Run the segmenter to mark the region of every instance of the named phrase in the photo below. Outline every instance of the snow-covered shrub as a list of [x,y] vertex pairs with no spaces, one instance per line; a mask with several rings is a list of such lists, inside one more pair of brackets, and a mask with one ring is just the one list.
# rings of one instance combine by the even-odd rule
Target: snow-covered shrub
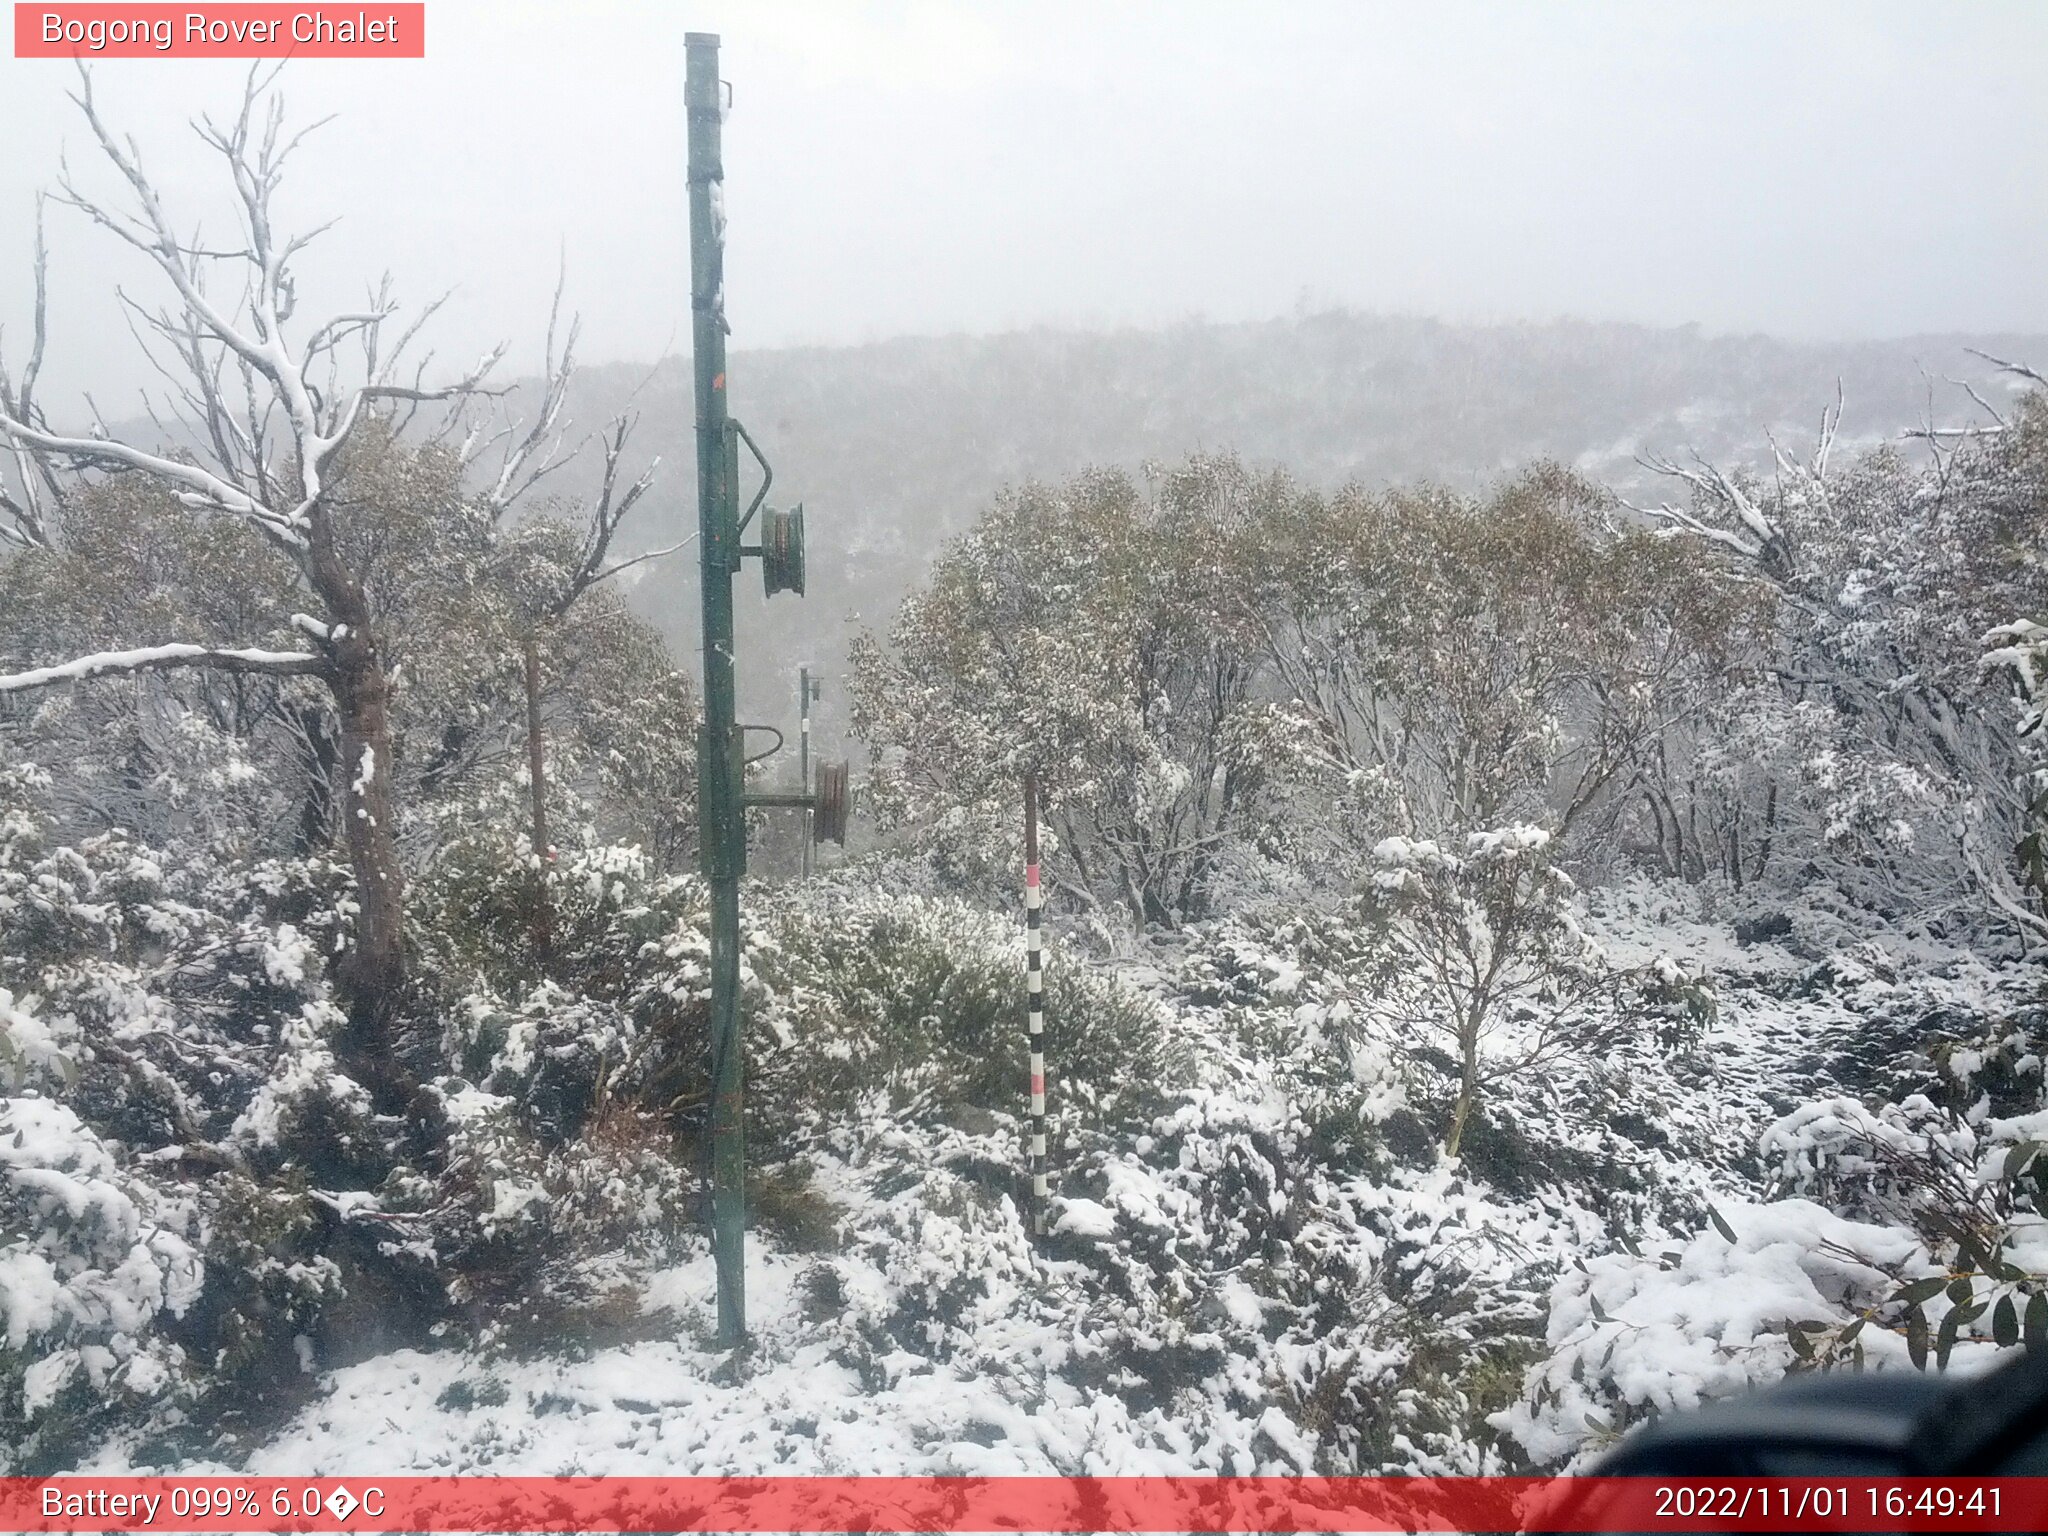
[[1564,1274],[1551,1294],[1546,1359],[1529,1373],[1525,1398],[1497,1416],[1496,1424],[1516,1438],[1537,1465],[1556,1466],[1603,1447],[1637,1421],[1750,1389],[1809,1363],[1904,1364],[1908,1358],[1902,1283],[1942,1273],[1911,1231],[1843,1218],[1808,1200],[1785,1200],[1766,1204],[1732,1203],[1691,1241],[1648,1254],[1624,1250],[1588,1258]]
[[[525,844],[476,838],[457,845],[439,862],[420,892],[427,951],[444,980],[442,1055],[451,1070],[490,1092],[518,1099],[536,1127],[557,1138],[574,1137],[603,1099],[627,1099],[666,1114],[680,1095],[700,1087],[707,1059],[708,923],[702,883],[694,878],[660,875],[638,848],[597,846],[564,853],[536,878]],[[551,940],[544,964],[534,950],[539,898],[547,902]]]
[[72,1104],[98,1130],[141,1148],[226,1136],[288,1049],[285,1031],[309,1009],[331,1009],[327,964],[345,925],[345,872],[324,860],[224,862],[197,852],[177,858],[111,831],[69,843],[60,840],[38,786],[48,776],[18,770],[0,776],[0,987],[39,998],[38,1014],[60,1037],[77,1040]]
[[1383,939],[1370,1007],[1411,1035],[1449,1047],[1457,1088],[1444,1138],[1445,1155],[1456,1158],[1479,1098],[1487,1086],[1575,1054],[1592,1053],[1626,1030],[1630,1019],[1617,987],[1618,973],[1585,931],[1573,906],[1574,883],[1552,863],[1551,834],[1536,826],[1516,825],[1468,834],[1457,849],[1429,840],[1391,837],[1377,845],[1364,908]]
[[[1022,925],[952,899],[887,898],[861,889],[835,890],[821,882],[774,902],[745,959],[759,990],[749,1005],[755,1102],[770,1136],[791,1147],[822,1133],[856,1131],[876,1117],[925,1122],[974,1113],[1011,1116],[1025,1100]],[[1130,1121],[1157,1103],[1163,1035],[1152,1003],[1085,964],[1068,964],[1057,946],[1047,947],[1045,1015],[1050,1111],[1061,1128]]]
[[991,1329],[1020,1314],[1036,1282],[1037,1262],[1017,1209],[949,1168],[933,1168],[903,1179],[871,1210],[849,1248],[853,1255],[886,1256],[894,1282],[886,1298],[870,1297],[847,1307],[844,1317],[850,1336],[848,1358],[872,1374],[887,1354],[900,1350],[937,1361],[980,1354]]
[[1717,1017],[1718,1007],[1711,978],[1695,970],[1690,970],[1668,955],[1659,955],[1634,978],[1638,1004],[1646,1020],[1650,1021],[1660,1042],[1670,1050],[1696,1050],[1705,1032]]
[[2,1455],[15,1473],[59,1465],[76,1440],[127,1406],[184,1389],[184,1352],[163,1333],[162,1324],[185,1313],[200,1293],[204,1278],[191,1201],[173,1197],[133,1174],[69,1107],[43,1097],[0,1098],[0,1234],[0,1321],[6,1341],[0,1352],[0,1414],[22,1428]]
[[2048,1217],[2043,1214],[2048,1183],[2048,1111],[2001,1119],[1940,1106],[1921,1094],[1871,1110],[1853,1100],[1838,1098],[1810,1104],[1774,1123],[1763,1135],[1760,1151],[1781,1188],[1818,1199],[1837,1212],[1912,1232],[1939,1263],[1950,1307],[1937,1317],[1924,1309],[1934,1292],[1908,1294],[1905,1326],[1914,1364],[1946,1366],[1958,1339],[1987,1338],[1997,1346],[2048,1347]]
[[[51,1399],[50,1425],[81,1405],[119,1414],[174,1395],[197,1420],[301,1370],[300,1343],[340,1291],[333,1265],[321,1257],[306,1183],[379,1176],[384,1156],[363,1091],[336,1070],[329,1041],[341,1018],[329,996],[325,963],[343,923],[340,873],[322,860],[226,862],[199,854],[176,860],[111,831],[66,843],[52,826],[42,776],[16,768],[0,778],[0,1046],[0,1077],[11,1090],[61,1094],[61,1113],[35,1099],[15,1100],[18,1114],[62,1113],[70,1150],[50,1175],[105,1196],[97,1206],[41,1201],[32,1218],[9,1223],[33,1247],[87,1236],[98,1219],[121,1250],[70,1261],[96,1295],[114,1294],[93,1272],[135,1277],[151,1261],[164,1272],[155,1310],[127,1304],[119,1342],[80,1326],[50,1359],[64,1361],[64,1397]],[[56,1381],[54,1363],[35,1380]]]
[[427,1167],[393,1175],[372,1208],[427,1237],[411,1256],[426,1261],[442,1276],[448,1299],[464,1308],[482,1338],[530,1343],[547,1343],[550,1329],[568,1329],[608,1303],[614,1293],[670,1255],[673,1242],[695,1212],[698,1184],[672,1131],[655,1116],[609,1100],[567,1141],[538,1131],[515,1101],[449,1077],[429,1086],[424,1096],[441,1120],[441,1135]]
[[197,1421],[230,1405],[242,1412],[278,1392],[279,1384],[307,1374],[316,1362],[311,1342],[326,1333],[329,1310],[345,1296],[343,1270],[325,1250],[324,1221],[303,1174],[265,1179],[231,1168],[197,1166],[189,1186],[206,1266],[206,1284],[174,1334],[184,1345],[202,1395]]
[[304,1004],[297,1017],[281,1019],[277,1032],[277,1048],[269,1073],[230,1128],[230,1139],[254,1165],[268,1169],[294,1164],[320,1183],[349,1186],[377,1176],[382,1156],[368,1091],[340,1070],[331,1041],[345,1020],[333,1003]]
[[[2048,1348],[2048,1220],[2041,1214],[2048,1178],[2048,1112],[1993,1117],[1981,1096],[1958,1108],[1916,1092],[1874,1108],[1842,1095],[1809,1102],[1767,1126],[1757,1145],[1773,1200],[1709,1208],[1710,1226],[1689,1240],[1645,1254],[1624,1235],[1621,1250],[1590,1258],[1562,1277],[1551,1296],[1547,1359],[1529,1374],[1527,1397],[1497,1419],[1539,1463],[1556,1463],[1596,1448],[1635,1422],[1807,1369],[1978,1368],[2004,1348]],[[1958,1065],[1981,1070],[1989,1053],[1952,1044],[1936,1052],[1953,1084]]]
[[[0,1090],[71,1088],[79,1080],[75,1056],[66,1050],[66,1041],[34,1013],[36,998],[18,998],[0,986]],[[75,1030],[66,1030],[66,1037],[75,1037]]]
[[[544,976],[592,994],[619,997],[633,982],[643,946],[661,940],[702,907],[702,884],[692,878],[663,875],[639,848],[607,844],[559,851],[544,859],[536,856],[525,836],[475,830],[444,848],[414,896],[421,936],[436,971],[457,986],[479,976],[499,991],[514,992]],[[544,961],[535,949],[545,904],[549,950]]]
[[543,982],[516,1001],[473,990],[451,1007],[446,1025],[451,1067],[486,1091],[518,1101],[524,1118],[536,1132],[561,1140],[575,1136],[604,1096],[636,1080],[646,1038],[631,1016],[614,1003],[569,992],[551,982]]

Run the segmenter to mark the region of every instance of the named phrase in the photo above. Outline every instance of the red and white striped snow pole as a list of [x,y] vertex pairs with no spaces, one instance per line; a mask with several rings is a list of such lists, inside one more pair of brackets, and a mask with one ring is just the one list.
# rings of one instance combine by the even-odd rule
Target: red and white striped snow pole
[[1029,1050],[1031,1137],[1029,1162],[1032,1185],[1031,1229],[1035,1236],[1045,1234],[1049,1193],[1046,1166],[1046,1087],[1043,1048],[1043,983],[1041,918],[1042,896],[1040,881],[1037,815],[1037,785],[1035,777],[1027,777],[1025,784],[1027,1003]]

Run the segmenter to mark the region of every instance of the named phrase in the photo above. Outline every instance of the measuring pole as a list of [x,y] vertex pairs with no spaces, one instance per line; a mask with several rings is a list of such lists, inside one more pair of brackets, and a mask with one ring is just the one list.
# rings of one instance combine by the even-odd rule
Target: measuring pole
[[695,409],[703,654],[703,720],[699,740],[701,867],[709,885],[711,932],[711,1032],[714,1075],[711,1111],[713,1222],[719,1345],[734,1348],[745,1341],[742,1059],[737,1010],[739,954],[738,885],[745,851],[736,749],[732,580],[740,561],[734,449],[729,425],[723,300],[722,107],[716,34],[686,34],[686,83]]
[[1031,1134],[1030,1143],[1030,1172],[1032,1184],[1031,1231],[1042,1236],[1046,1230],[1049,1192],[1046,1168],[1046,1087],[1043,1048],[1043,988],[1041,914],[1042,898],[1039,869],[1037,780],[1028,776],[1025,782],[1026,901],[1027,945],[1027,1010],[1029,1053]]
[[[800,667],[800,791],[807,796],[811,793],[809,758],[811,730],[810,708],[814,687],[807,667]],[[803,829],[801,857],[801,875],[807,879],[812,872],[813,812],[807,808],[803,813]]]

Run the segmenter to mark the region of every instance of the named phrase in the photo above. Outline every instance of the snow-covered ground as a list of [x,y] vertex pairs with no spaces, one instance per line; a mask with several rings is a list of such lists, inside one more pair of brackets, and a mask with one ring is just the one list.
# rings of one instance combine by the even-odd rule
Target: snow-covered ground
[[[1443,1075],[1433,1064],[1359,1024],[1358,999],[1315,961],[1311,924],[1217,924],[1115,968],[1158,1008],[1157,1096],[1125,1114],[1060,1104],[1055,1034],[1056,1235],[1034,1251],[1006,1182],[1021,1126],[1004,1104],[973,1113],[873,1114],[822,1131],[802,1160],[832,1236],[804,1245],[757,1233],[749,1244],[750,1351],[736,1359],[711,1349],[713,1274],[700,1238],[634,1281],[640,1315],[612,1342],[570,1348],[401,1350],[321,1373],[310,1403],[234,1460],[260,1473],[1279,1473],[1331,1469],[1469,1472],[1569,1461],[1633,1419],[1769,1379],[1797,1363],[1788,1321],[1830,1341],[1905,1275],[1934,1272],[1914,1233],[1791,1197],[1757,1147],[1771,1125],[1813,1101],[1883,1097],[1931,1018],[1996,1020],[2028,982],[1929,943],[1836,945],[1825,916],[1805,910],[1750,944],[1700,891],[1632,885],[1593,894],[1590,928],[1613,959],[1637,967],[1661,959],[1712,981],[1719,1011],[1696,1037],[1664,1038],[1650,1028],[1616,1051],[1501,1085],[1461,1163],[1437,1154]],[[1882,1320],[1861,1333],[1874,1365],[1904,1365],[1904,1333]],[[131,1436],[96,1453],[97,1472],[150,1466],[147,1442]]]

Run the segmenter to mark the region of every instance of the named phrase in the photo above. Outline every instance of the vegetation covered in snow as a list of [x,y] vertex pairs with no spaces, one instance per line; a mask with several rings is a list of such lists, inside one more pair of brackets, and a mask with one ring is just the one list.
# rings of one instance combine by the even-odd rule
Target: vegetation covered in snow
[[[594,502],[512,507],[541,438],[497,471],[404,421],[408,391],[371,380],[345,424],[301,398],[292,493],[203,393],[190,441],[130,452],[49,432],[24,381],[0,390],[0,897],[0,1445],[5,1470],[240,1467],[285,1471],[1471,1471],[1570,1467],[1653,1416],[1799,1370],[1967,1370],[2048,1340],[2047,768],[2043,758],[2048,402],[2020,369],[2009,402],[1979,430],[1863,452],[1776,453],[1774,474],[1663,464],[1674,499],[1630,506],[1578,473],[1539,463],[1486,489],[1321,490],[1225,456],[1013,486],[937,556],[923,585],[855,647],[866,853],[811,880],[749,883],[743,978],[755,1337],[744,1351],[714,1349],[704,1225],[709,932],[694,850],[695,705],[684,667],[605,585],[609,539],[631,502],[614,427]],[[1035,1242],[1026,1199],[1020,786],[1045,792],[1052,1210]],[[231,352],[292,398],[284,313],[206,319],[194,355]],[[187,462],[216,425],[214,469]]]

